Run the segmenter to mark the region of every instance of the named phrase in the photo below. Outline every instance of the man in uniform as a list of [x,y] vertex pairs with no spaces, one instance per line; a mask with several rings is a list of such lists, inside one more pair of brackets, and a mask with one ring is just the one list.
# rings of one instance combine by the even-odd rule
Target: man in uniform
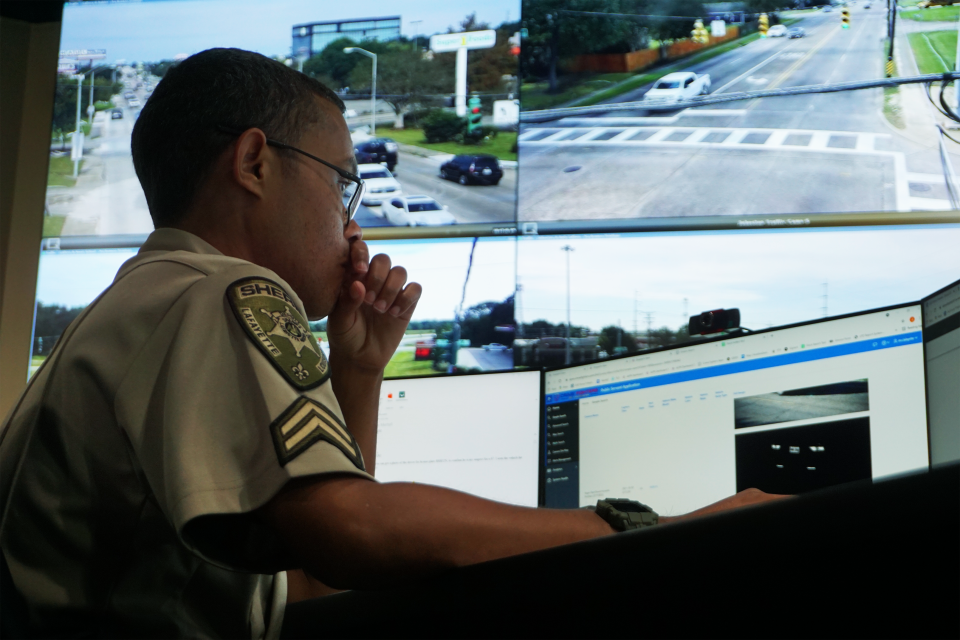
[[[436,487],[374,481],[377,408],[382,373],[413,313],[422,290],[383,254],[370,259],[353,216],[362,189],[340,99],[320,83],[255,53],[216,48],[196,55],[170,69],[144,108],[133,132],[133,160],[157,229],[118,273],[113,284],[70,326],[4,423],[0,448],[0,535],[5,579],[21,601],[19,621],[31,633],[45,635],[192,637],[278,637],[286,603],[339,588],[389,587],[458,566],[610,534],[612,526],[590,511],[519,508]],[[328,317],[329,362],[309,330],[307,319]],[[704,513],[771,499],[752,490],[705,508]]]

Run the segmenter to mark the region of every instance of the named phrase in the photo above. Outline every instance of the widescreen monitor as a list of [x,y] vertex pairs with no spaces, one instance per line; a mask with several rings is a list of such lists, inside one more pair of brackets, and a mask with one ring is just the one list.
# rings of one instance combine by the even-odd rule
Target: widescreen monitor
[[[890,23],[897,22],[894,77],[954,71],[954,24],[938,23],[935,14],[912,13],[884,3],[850,3],[848,25],[829,5],[776,11],[749,4],[613,3],[596,0],[563,7],[549,0],[523,0],[522,13],[526,34],[523,51],[518,206],[518,227],[525,233],[707,228],[760,229],[821,226],[957,221],[956,174],[960,145],[937,130],[940,115],[924,93],[923,85],[766,97],[671,108],[679,100],[719,100],[743,93],[812,87],[819,91],[838,84],[877,81],[886,77]],[[939,83],[933,88],[933,101],[938,99]]]
[[545,445],[542,454],[545,505],[549,507],[581,507],[606,497],[638,499],[663,514],[676,515],[700,508],[744,489],[757,488],[770,493],[798,494],[852,481],[866,480],[927,468],[928,456],[921,305],[908,305],[728,338],[625,358],[549,371],[544,375]]
[[[153,227],[131,158],[130,137],[134,124],[166,72],[188,56],[213,47],[234,47],[258,52],[324,82],[342,97],[358,163],[370,181],[357,217],[368,238],[490,235],[499,228],[515,229],[516,147],[518,104],[517,68],[520,9],[518,0],[496,0],[478,5],[457,5],[436,1],[399,3],[382,0],[362,0],[344,5],[296,0],[158,0],[138,2],[68,2],[64,8],[50,147],[51,151],[44,235],[51,237],[150,233]],[[458,50],[463,48],[466,65],[457,66]],[[454,34],[479,33],[464,40]]]
[[944,288],[923,300],[924,334],[929,422],[930,450],[930,461],[932,465],[960,461],[960,280]]
[[540,371],[515,371],[509,372],[435,378],[385,380],[380,394],[376,467],[376,478],[382,482],[402,481],[437,485],[516,505],[536,507],[538,503],[538,463],[540,411]]

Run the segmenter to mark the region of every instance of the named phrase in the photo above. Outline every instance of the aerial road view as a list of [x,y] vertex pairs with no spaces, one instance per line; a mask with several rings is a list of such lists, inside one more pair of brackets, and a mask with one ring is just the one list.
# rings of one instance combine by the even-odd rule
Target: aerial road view
[[[519,138],[521,171],[518,195],[518,221],[597,220],[725,215],[792,214],[806,219],[817,214],[936,211],[950,209],[933,112],[919,86],[901,87],[897,96],[882,88],[833,93],[752,99],[678,110],[645,109],[646,104],[659,107],[672,94],[689,85],[687,97],[875,80],[884,77],[888,20],[886,4],[849,3],[846,28],[839,7],[780,13],[785,24],[771,26],[766,37],[740,37],[741,46],[726,43],[718,55],[694,55],[648,71],[651,82],[592,104],[638,103],[636,109],[522,125]],[[917,65],[907,39],[898,33],[895,59],[901,75],[917,74]],[[898,19],[898,29],[905,31],[927,23]],[[551,106],[577,106],[576,101]]]

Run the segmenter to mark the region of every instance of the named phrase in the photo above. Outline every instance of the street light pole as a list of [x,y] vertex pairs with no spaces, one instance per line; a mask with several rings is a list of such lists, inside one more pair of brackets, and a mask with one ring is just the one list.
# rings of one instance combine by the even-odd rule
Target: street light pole
[[371,97],[371,135],[376,136],[376,87],[377,65],[377,55],[361,48],[355,47],[345,47],[342,52],[349,54],[352,53],[359,53],[368,57],[372,58],[372,74]]
[[571,334],[571,326],[570,311],[571,307],[570,300],[570,253],[574,251],[573,247],[569,245],[565,245],[560,249],[566,253],[567,271],[567,330],[565,352],[565,364],[571,364],[571,350],[570,346]]
[[422,18],[417,20],[411,20],[409,24],[414,25],[414,45],[413,50],[416,51],[418,50],[418,25],[423,22]]
[[91,130],[92,132],[92,127],[94,108],[93,109],[94,101],[94,79],[95,73],[93,69],[93,64],[91,60],[90,71],[91,75],[90,90],[90,97],[88,111],[89,118],[90,120]]
[[75,179],[78,175],[79,155],[76,149],[79,137],[82,154],[82,145],[81,118],[82,84],[84,78],[84,74],[77,74],[76,77],[78,84],[77,106],[76,117],[76,129],[74,133],[73,144],[74,149],[72,153],[74,164],[73,176]]

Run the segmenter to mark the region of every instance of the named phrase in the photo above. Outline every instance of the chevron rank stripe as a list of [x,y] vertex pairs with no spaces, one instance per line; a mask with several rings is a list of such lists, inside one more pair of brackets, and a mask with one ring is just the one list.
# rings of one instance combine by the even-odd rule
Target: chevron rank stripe
[[271,424],[270,429],[280,465],[284,466],[320,440],[326,441],[341,450],[359,470],[365,470],[361,452],[356,441],[339,418],[325,406],[309,398],[300,397]]

